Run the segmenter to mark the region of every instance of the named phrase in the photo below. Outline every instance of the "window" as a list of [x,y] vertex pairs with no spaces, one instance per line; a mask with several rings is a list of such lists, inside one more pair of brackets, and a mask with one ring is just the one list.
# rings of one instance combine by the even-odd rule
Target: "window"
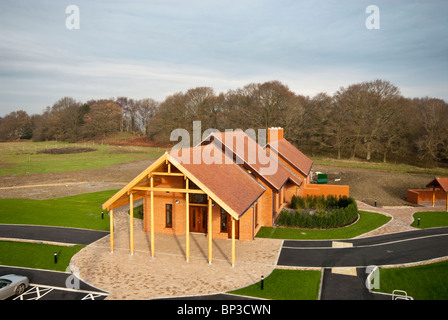
[[227,229],[227,213],[222,207],[221,209],[221,232],[228,232]]
[[190,203],[205,204],[207,203],[207,195],[205,194],[190,194],[189,199]]
[[166,228],[172,228],[172,204],[166,204]]

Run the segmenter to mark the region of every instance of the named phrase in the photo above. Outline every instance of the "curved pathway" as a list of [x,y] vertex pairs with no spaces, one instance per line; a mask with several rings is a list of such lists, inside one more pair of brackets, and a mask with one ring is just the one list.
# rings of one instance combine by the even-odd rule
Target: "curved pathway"
[[377,229],[362,235],[361,237],[368,237],[378,235],[401,232],[406,231],[419,230],[411,226],[413,222],[413,217],[414,213],[418,212],[437,211],[445,211],[445,207],[414,207],[410,206],[388,207],[383,207],[379,208],[371,206],[357,200],[358,209],[364,211],[376,212],[392,217],[392,220],[383,226]]

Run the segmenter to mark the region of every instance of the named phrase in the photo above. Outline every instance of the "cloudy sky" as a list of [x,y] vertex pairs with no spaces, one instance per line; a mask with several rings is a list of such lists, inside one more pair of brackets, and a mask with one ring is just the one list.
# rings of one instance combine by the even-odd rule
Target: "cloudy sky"
[[[405,97],[436,97],[448,100],[448,1],[422,0],[326,0],[314,1],[284,0],[179,0],[82,1],[0,0],[0,116],[21,108],[30,114],[39,113],[65,95],[83,101],[93,98],[108,98],[123,96],[139,99],[149,97],[161,101],[168,95],[199,86],[212,86],[217,93],[241,87],[249,83],[279,80],[296,93],[312,96],[320,92],[332,94],[340,88],[355,83],[377,79],[387,80],[399,87]],[[366,20],[370,15],[365,9],[372,4],[379,8],[380,29],[367,29]],[[68,30],[65,21],[74,22],[66,9],[70,4],[79,7],[79,29]]]

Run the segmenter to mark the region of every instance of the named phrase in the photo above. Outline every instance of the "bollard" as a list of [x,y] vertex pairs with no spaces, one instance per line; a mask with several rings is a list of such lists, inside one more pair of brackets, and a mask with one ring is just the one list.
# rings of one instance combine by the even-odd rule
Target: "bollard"
[[418,226],[420,226],[420,216],[418,219]]
[[103,216],[103,211],[101,211],[101,218],[104,219]]
[[57,264],[57,252],[54,252],[54,263]]
[[262,274],[261,279],[261,290],[264,290],[264,277]]
[[377,206],[377,200],[375,198],[374,205],[376,208]]

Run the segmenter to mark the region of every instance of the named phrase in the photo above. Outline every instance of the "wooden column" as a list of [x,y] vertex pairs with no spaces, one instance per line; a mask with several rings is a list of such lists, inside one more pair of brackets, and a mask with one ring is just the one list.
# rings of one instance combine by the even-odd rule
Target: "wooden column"
[[233,268],[235,264],[235,220],[233,216],[231,219],[231,224],[232,232],[231,230],[232,236],[232,241],[231,258],[231,263]]
[[208,261],[210,265],[212,261],[212,200],[209,196],[208,199]]
[[134,253],[134,236],[133,217],[133,196],[132,191],[129,196],[130,196],[130,254],[133,255]]
[[113,214],[113,210],[111,210],[109,211],[110,215],[110,250],[112,254],[114,250],[114,229]]
[[152,175],[150,180],[151,190],[151,195],[150,214],[151,234],[151,255],[154,259],[155,253],[155,247],[154,243],[155,239],[154,220],[154,203],[153,178]]
[[433,187],[433,195],[432,202],[432,206],[435,207],[435,187]]
[[187,178],[186,183],[186,187],[187,191],[186,196],[186,261],[189,262],[190,250],[190,243],[189,234],[190,234],[189,227],[190,229],[189,222],[189,195],[188,191],[189,187],[189,181]]

